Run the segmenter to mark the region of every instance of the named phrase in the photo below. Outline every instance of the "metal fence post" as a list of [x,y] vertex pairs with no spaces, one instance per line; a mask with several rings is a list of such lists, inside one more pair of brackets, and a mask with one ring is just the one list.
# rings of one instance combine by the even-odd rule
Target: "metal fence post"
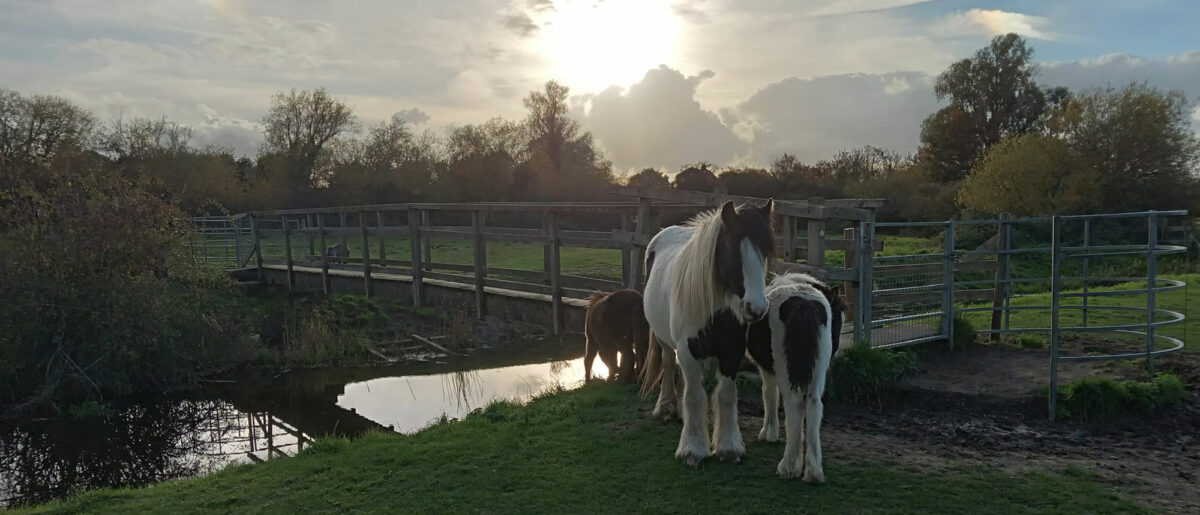
[[555,212],[550,211],[545,214],[548,240],[548,245],[550,250],[549,261],[544,265],[550,276],[550,280],[553,324],[554,335],[561,335],[563,332],[561,272],[561,264],[557,218]]
[[243,256],[243,249],[241,239],[241,218],[233,219],[233,229],[235,242],[236,262],[237,267],[240,268],[244,265]]
[[1049,399],[1049,419],[1053,421],[1056,415],[1058,384],[1058,366],[1060,338],[1060,325],[1059,318],[1060,302],[1062,250],[1060,245],[1062,229],[1062,219],[1055,215],[1052,219],[1051,252],[1052,269],[1051,274],[1051,353]]
[[1082,259],[1082,277],[1083,281],[1082,288],[1082,327],[1088,327],[1088,304],[1089,300],[1088,296],[1089,288],[1089,259],[1086,255],[1090,253],[1090,219],[1086,217],[1083,221],[1083,252],[1085,255]]
[[1152,211],[1148,214],[1147,235],[1148,239],[1147,246],[1147,307],[1146,320],[1147,324],[1146,335],[1146,354],[1148,371],[1153,374],[1154,370],[1153,358],[1155,331],[1153,325],[1155,320],[1156,302],[1156,292],[1157,256],[1156,251],[1158,244],[1158,225],[1157,214]]
[[1011,214],[1005,213],[1003,216],[1003,226],[1005,234],[1004,275],[1006,281],[1005,288],[1004,313],[1004,330],[1010,329],[1011,308],[1011,304],[1013,293],[1012,272],[1011,265],[1011,252],[1013,248],[1013,234],[1011,218]]
[[870,344],[870,327],[868,327],[870,315],[864,315],[865,309],[869,303],[869,298],[872,293],[872,285],[868,281],[867,267],[871,266],[872,262],[870,248],[865,246],[866,236],[866,222],[859,222],[858,230],[854,231],[855,264],[858,283],[854,298],[853,319],[855,344],[864,343]]
[[942,295],[943,321],[942,328],[952,351],[954,347],[954,320],[955,310],[954,303],[955,275],[954,271],[955,261],[955,225],[953,221],[945,222],[944,235],[943,278],[942,277],[943,289]]

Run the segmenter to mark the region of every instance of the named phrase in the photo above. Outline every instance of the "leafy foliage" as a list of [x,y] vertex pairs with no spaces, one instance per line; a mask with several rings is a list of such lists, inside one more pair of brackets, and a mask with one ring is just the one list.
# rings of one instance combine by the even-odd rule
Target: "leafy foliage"
[[1098,174],[1092,169],[1079,164],[1084,161],[1063,139],[1037,134],[1023,134],[1006,138],[989,150],[963,182],[958,194],[958,201],[965,207],[991,213],[1007,212],[1017,216],[1056,214],[1070,214],[1090,212],[1100,205],[1102,193]]
[[833,361],[830,379],[830,396],[838,401],[856,404],[866,404],[876,400],[881,392],[907,374],[916,370],[917,362],[916,355],[909,350],[894,351],[872,348],[869,344],[862,342],[854,345],[839,354]]
[[1184,384],[1176,375],[1161,373],[1149,381],[1124,380],[1120,381],[1105,377],[1091,377],[1083,378],[1064,386],[1059,386],[1058,399],[1058,415],[1062,417],[1085,422],[1102,422],[1134,413],[1149,414],[1181,404],[1187,393]]

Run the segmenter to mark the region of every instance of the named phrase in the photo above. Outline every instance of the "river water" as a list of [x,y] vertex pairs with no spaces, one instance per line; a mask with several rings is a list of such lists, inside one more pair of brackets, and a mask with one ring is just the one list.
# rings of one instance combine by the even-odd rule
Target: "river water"
[[[579,345],[532,345],[517,351],[482,353],[466,358],[400,364],[386,367],[338,368],[299,371],[272,378],[239,379],[234,383],[208,385],[184,396],[146,398],[117,405],[110,416],[85,419],[39,419],[0,424],[0,508],[48,501],[90,489],[112,486],[142,486],[171,479],[204,475],[234,463],[246,463],[293,455],[319,436],[334,435],[353,437],[370,430],[417,431],[442,417],[460,418],[498,398],[523,401],[555,384],[571,389],[582,383],[583,369]],[[605,376],[604,365],[597,359],[592,373]]]

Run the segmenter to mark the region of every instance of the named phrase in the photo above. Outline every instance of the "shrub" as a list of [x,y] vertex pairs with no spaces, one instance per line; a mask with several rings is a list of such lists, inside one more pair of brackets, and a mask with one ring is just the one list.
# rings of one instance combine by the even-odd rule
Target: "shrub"
[[1037,335],[1027,334],[1023,334],[1018,337],[1017,342],[1019,347],[1027,349],[1040,349],[1045,348],[1048,343],[1044,337]]
[[864,342],[860,342],[847,349],[834,359],[830,387],[832,398],[844,402],[861,404],[876,400],[883,389],[893,384],[906,374],[916,370],[917,366],[916,356],[911,350],[893,351],[872,348]]
[[1182,381],[1174,375],[1161,373],[1149,381],[1139,381],[1129,380],[1119,381],[1104,377],[1095,377],[1083,378],[1059,388],[1057,417],[1087,422],[1102,422],[1133,413],[1149,414],[1180,404],[1186,395],[1186,390]]
[[953,343],[956,348],[960,348],[972,345],[975,342],[977,331],[972,321],[964,315],[954,315]]

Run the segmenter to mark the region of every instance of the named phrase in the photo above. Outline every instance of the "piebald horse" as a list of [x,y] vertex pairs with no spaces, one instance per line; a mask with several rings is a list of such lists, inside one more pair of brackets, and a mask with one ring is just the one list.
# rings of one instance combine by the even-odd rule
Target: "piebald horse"
[[746,333],[748,356],[761,369],[764,422],[758,438],[764,441],[777,441],[779,437],[778,405],[782,391],[786,420],[786,443],[783,457],[777,467],[778,475],[785,478],[800,477],[804,482],[824,483],[819,430],[823,414],[822,396],[830,363],[837,350],[845,305],[838,288],[828,286],[807,274],[785,274],[774,278],[767,287],[767,295],[770,307],[766,319],[751,323]]
[[[701,213],[683,225],[665,228],[652,239],[647,248],[646,267],[648,276],[644,296],[644,309],[651,331],[651,343],[643,376],[643,392],[661,383],[659,396],[653,413],[657,417],[671,418],[676,412],[675,362],[677,358],[683,378],[683,392],[680,410],[683,426],[675,456],[694,467],[709,453],[724,461],[740,462],[745,451],[737,420],[737,399],[734,378],[746,352],[744,325],[760,319],[767,313],[768,303],[765,290],[768,260],[773,256],[774,236],[772,225],[773,201],[769,199],[763,207],[735,206],[729,201],[719,209]],[[714,357],[718,363],[718,382],[712,396],[714,423],[711,442],[707,432],[706,393],[703,388],[702,361]],[[737,328],[741,328],[741,338],[736,337]]]

